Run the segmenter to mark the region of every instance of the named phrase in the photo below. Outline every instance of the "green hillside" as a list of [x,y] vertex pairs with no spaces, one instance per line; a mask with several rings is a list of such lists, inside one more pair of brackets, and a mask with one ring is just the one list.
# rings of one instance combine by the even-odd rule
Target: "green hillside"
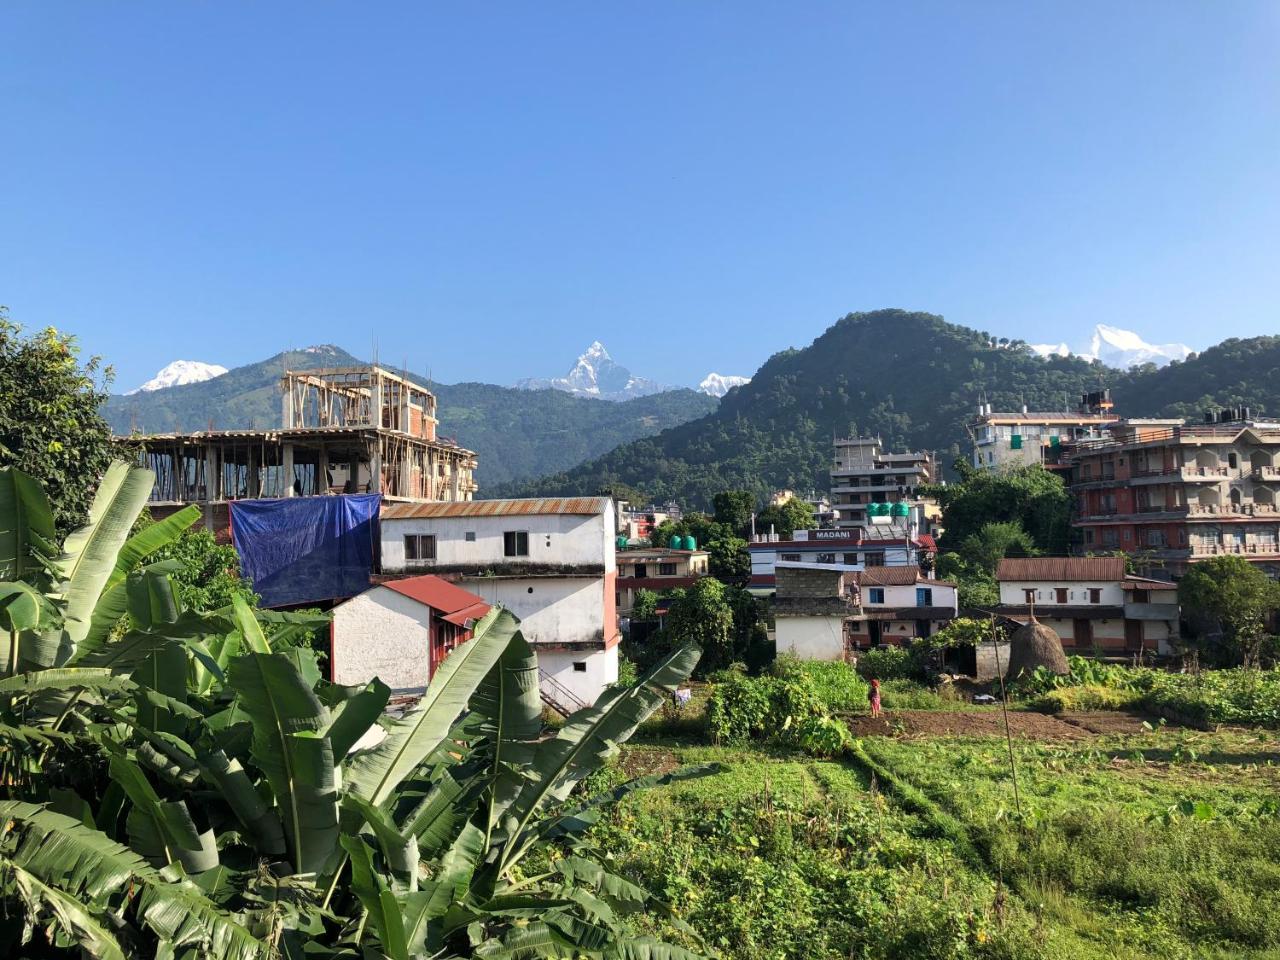
[[1202,406],[1244,401],[1258,412],[1280,410],[1280,337],[1227,342],[1182,363],[1126,373],[1076,358],[1040,358],[1016,343],[996,345],[988,334],[948,323],[933,314],[882,309],[843,317],[805,349],[791,349],[772,356],[745,386],[726,396],[718,408],[704,417],[619,447],[602,457],[518,488],[520,494],[589,493],[610,482],[625,481],[658,500],[670,497],[701,507],[716,491],[737,486],[762,495],[775,488],[826,489],[833,436],[857,433],[880,435],[889,446],[933,449],[947,462],[967,448],[965,428],[982,393],[998,409],[1075,409],[1079,393],[1109,385],[1115,390],[1119,413],[1130,415],[1196,415]]
[[[716,407],[718,400],[691,390],[678,390],[618,403],[577,397],[554,390],[523,391],[480,383],[430,384],[439,401],[440,432],[479,454],[478,480],[484,495],[491,495],[493,486],[560,471],[625,443],[703,415]],[[340,348],[329,345],[282,353],[262,362],[240,367],[212,380],[147,393],[110,397],[102,412],[116,433],[186,431],[277,426],[281,421],[281,403],[278,385],[284,370],[356,365],[362,362]]]

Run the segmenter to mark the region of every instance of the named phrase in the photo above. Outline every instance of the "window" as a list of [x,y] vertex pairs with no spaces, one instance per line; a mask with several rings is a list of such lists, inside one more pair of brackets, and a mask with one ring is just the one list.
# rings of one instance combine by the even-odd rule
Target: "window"
[[1068,590],[1065,588],[1055,588],[1055,599],[1058,604],[1066,604],[1068,601]]
[[1089,602],[1092,604],[1099,604],[1101,601],[1101,588],[1089,588]]
[[884,566],[884,558],[883,554],[875,554],[867,553],[865,559],[865,566],[870,567],[875,567]]
[[1133,603],[1150,603],[1150,594],[1148,590],[1133,590]]
[[1095,533],[1093,529],[1086,529],[1084,533],[1084,539],[1086,544],[1093,544],[1095,541]]
[[407,563],[420,563],[434,561],[436,557],[436,535],[415,534],[417,535],[405,535],[404,540],[405,558]]
[[648,578],[647,564],[636,564],[634,567],[633,576],[637,578]]
[[1024,588],[1023,592],[1025,602],[1030,605],[1036,601],[1036,590],[1032,588]]
[[779,555],[779,560],[787,562],[799,562],[801,559],[801,555],[797,553],[784,553]]
[[1118,543],[1117,532],[1114,528],[1106,528],[1102,530],[1101,538],[1102,544],[1106,546],[1114,546]]
[[587,665],[585,661],[575,661],[573,664],[573,672],[587,672]]
[[835,553],[821,553],[816,555],[816,562],[822,564],[836,564]]
[[868,590],[868,603],[873,604],[884,604],[884,588],[874,587]]
[[507,531],[503,533],[504,541],[504,555],[508,557],[523,556],[529,556],[528,535],[527,531]]
[[1153,547],[1161,547],[1165,546],[1165,534],[1163,530],[1157,529],[1149,529],[1147,532],[1147,545]]
[[476,542],[476,531],[466,531],[464,537],[466,542]]
[[1238,455],[1234,452],[1230,452],[1228,455],[1228,466],[1232,469],[1236,469],[1238,466]]
[[856,565],[858,561],[858,555],[855,553],[844,553],[842,559],[843,564],[848,565]]
[[676,563],[660,563],[658,569],[659,576],[664,576],[668,577],[676,575]]
[[916,603],[917,607],[931,607],[933,604],[932,589],[919,587],[916,590]]

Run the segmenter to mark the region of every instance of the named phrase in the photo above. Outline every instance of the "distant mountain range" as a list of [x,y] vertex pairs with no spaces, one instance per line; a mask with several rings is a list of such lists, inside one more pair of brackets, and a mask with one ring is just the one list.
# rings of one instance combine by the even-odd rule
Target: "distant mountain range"
[[1097,360],[1106,365],[1120,369],[1130,369],[1149,363],[1162,367],[1172,361],[1186,360],[1194,351],[1188,345],[1177,343],[1158,345],[1148,343],[1135,332],[1104,324],[1096,324],[1087,345],[1079,349],[1073,349],[1064,342],[1057,344],[1031,344],[1028,348],[1041,357],[1056,356],[1075,356],[1085,360]]
[[[615,361],[601,342],[597,339],[577,359],[565,376],[557,378],[525,378],[516,382],[515,387],[522,390],[556,390],[583,397],[589,397],[618,402],[683,389],[634,375],[630,370]],[[713,397],[721,397],[732,387],[747,382],[749,378],[711,373],[700,382],[699,391]]]
[[592,494],[607,484],[626,483],[654,500],[676,499],[689,507],[705,507],[716,492],[733,488],[749,489],[761,497],[776,489],[827,489],[833,436],[877,434],[893,449],[932,449],[948,464],[969,451],[965,425],[974,415],[980,394],[998,409],[1072,410],[1084,392],[1110,386],[1119,416],[1196,416],[1213,407],[1248,405],[1258,414],[1280,415],[1280,337],[1231,339],[1177,363],[1122,370],[1075,356],[1039,356],[1030,349],[1011,349],[986,333],[951,324],[932,314],[884,310],[846,315],[805,348],[779,352],[706,416],[632,442],[565,472],[503,489],[508,496]]
[[[409,377],[430,387],[437,396],[441,433],[480,455],[477,476],[483,497],[497,484],[523,480],[567,469],[628,441],[704,415],[717,405],[714,398],[685,388],[619,402],[580,397],[559,390],[525,391],[478,383],[438,384],[409,373]],[[359,365],[364,362],[335,345],[320,345],[283,352],[260,362],[187,383],[155,387],[109,398],[102,411],[116,434],[172,432],[278,426],[282,417],[279,383],[285,370]],[[222,368],[200,363],[206,370]]]

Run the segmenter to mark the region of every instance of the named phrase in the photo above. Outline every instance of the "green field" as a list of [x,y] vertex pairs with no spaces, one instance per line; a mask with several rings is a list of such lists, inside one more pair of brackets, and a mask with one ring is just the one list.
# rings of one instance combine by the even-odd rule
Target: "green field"
[[[990,737],[862,738],[841,760],[821,761],[770,744],[727,748],[689,745],[689,738],[639,740],[626,747],[609,775],[613,781],[693,762],[721,760],[727,772],[632,795],[595,830],[596,841],[618,869],[668,898],[675,912],[725,958],[1166,958],[1280,958],[1280,736],[1272,732],[1158,729],[1123,735],[1090,736],[1073,741],[1014,741],[1023,814],[1017,813],[1005,741]],[[696,941],[659,916],[637,921],[694,947]]]

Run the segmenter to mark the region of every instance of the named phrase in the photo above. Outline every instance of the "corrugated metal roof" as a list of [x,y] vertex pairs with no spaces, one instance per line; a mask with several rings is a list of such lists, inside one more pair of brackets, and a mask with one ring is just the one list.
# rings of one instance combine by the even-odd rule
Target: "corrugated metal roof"
[[1088,581],[1121,580],[1125,577],[1125,563],[1122,557],[1039,557],[1035,558],[1007,558],[999,561],[996,576],[998,581]]
[[381,517],[384,521],[390,519],[548,515],[595,515],[604,513],[609,502],[608,497],[582,497],[578,498],[544,498],[447,502],[401,503],[384,506]]
[[387,581],[381,585],[440,612],[445,620],[462,625],[469,619],[480,619],[491,609],[484,599],[434,575],[423,575],[409,578]]
[[[878,566],[868,567],[856,574],[861,586],[892,586],[909,585],[919,582],[925,582],[919,567],[912,565],[900,566]],[[939,581],[926,581],[931,583],[936,582],[942,585]]]

